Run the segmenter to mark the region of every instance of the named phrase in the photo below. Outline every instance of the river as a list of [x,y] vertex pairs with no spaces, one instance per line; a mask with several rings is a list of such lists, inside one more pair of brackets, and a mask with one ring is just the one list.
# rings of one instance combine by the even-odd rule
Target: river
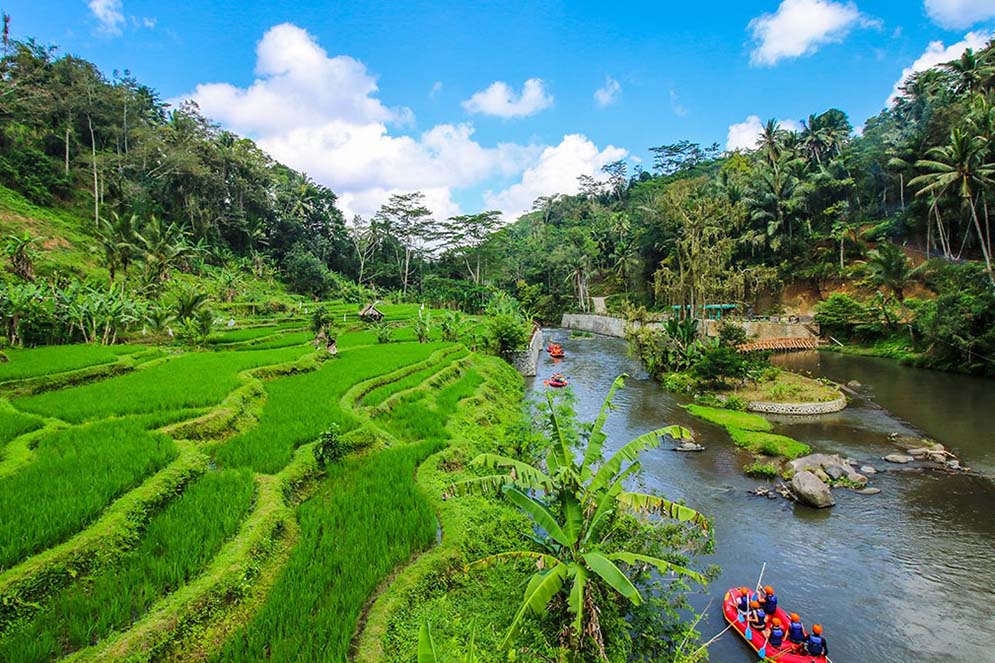
[[[571,339],[568,331],[552,330],[546,338],[563,344],[567,357],[557,365],[544,352],[537,378],[528,381],[529,390],[544,392],[543,378],[558,370],[568,376],[582,421],[592,421],[613,379],[623,372],[632,376],[615,400],[618,407],[607,422],[608,451],[649,430],[672,424],[689,426],[707,450],[686,455],[663,448],[645,453],[643,463],[646,486],[672,499],[680,499],[715,520],[716,552],[700,561],[722,566],[722,576],[692,600],[697,609],[709,608],[700,628],[706,639],[725,628],[720,602],[726,587],[754,584],[764,562],[768,563],[763,583],[775,585],[783,608],[800,613],[806,624],[823,623],[834,663],[868,663],[873,661],[994,662],[995,656],[995,428],[987,417],[995,413],[995,381],[905,367],[887,360],[817,352],[797,353],[776,358],[782,365],[842,382],[860,381],[859,395],[843,412],[812,418],[772,417],[776,431],[806,442],[816,451],[837,453],[888,471],[871,479],[883,493],[867,497],[845,490],[833,491],[838,504],[829,510],[815,510],[780,499],[770,500],[746,493],[763,482],[743,476],[741,469],[750,459],[734,447],[724,430],[689,416],[679,405],[687,400],[661,389],[628,354],[624,340],[611,338]],[[913,473],[889,466],[880,457],[899,450],[887,441],[891,433],[928,435],[943,443],[975,472],[969,474]],[[729,632],[711,647],[712,663],[744,663],[757,660],[751,648]]]

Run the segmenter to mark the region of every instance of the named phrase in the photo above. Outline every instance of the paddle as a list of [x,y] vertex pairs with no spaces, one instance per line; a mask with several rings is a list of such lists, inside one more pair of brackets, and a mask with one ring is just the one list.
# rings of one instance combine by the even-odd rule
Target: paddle
[[[752,630],[748,622],[746,628],[744,632],[744,636],[749,640],[752,640]],[[766,566],[766,562],[764,562],[762,568],[757,584],[756,588],[759,588],[761,582],[765,571]],[[749,611],[749,604],[750,598],[748,595],[748,613]]]
[[758,654],[761,660],[767,659],[766,652],[766,647],[769,640],[769,636],[768,635],[763,644],[758,651]]

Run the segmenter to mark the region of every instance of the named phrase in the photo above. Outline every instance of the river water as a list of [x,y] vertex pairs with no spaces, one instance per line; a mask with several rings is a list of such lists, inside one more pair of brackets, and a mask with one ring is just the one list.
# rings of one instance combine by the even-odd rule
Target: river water
[[[768,563],[763,583],[775,585],[783,607],[825,627],[833,662],[909,661],[995,663],[995,425],[995,381],[904,367],[892,361],[819,352],[797,353],[776,358],[783,365],[840,382],[859,381],[858,396],[840,413],[811,418],[772,417],[776,431],[806,442],[816,451],[840,454],[888,471],[871,478],[882,494],[867,497],[845,490],[833,491],[838,504],[824,511],[748,495],[747,491],[764,482],[743,476],[740,468],[751,459],[735,448],[724,430],[691,417],[679,406],[687,400],[662,390],[628,354],[624,340],[610,338],[570,339],[567,331],[553,330],[546,338],[563,344],[567,358],[557,365],[544,353],[538,376],[527,384],[537,394],[547,389],[541,380],[557,370],[570,380],[581,421],[592,421],[613,379],[623,372],[632,376],[615,398],[618,407],[607,422],[608,452],[642,433],[670,424],[689,426],[706,449],[703,453],[678,453],[663,447],[643,456],[645,486],[672,499],[680,499],[715,520],[716,551],[700,561],[722,566],[722,576],[692,601],[699,610],[709,606],[700,629],[706,639],[725,628],[719,604],[727,587],[755,584],[763,562]],[[881,461],[882,456],[899,450],[887,440],[890,433],[927,435],[943,443],[975,472],[967,474],[913,473]],[[738,636],[728,633],[710,648],[712,663],[745,663],[757,657]]]

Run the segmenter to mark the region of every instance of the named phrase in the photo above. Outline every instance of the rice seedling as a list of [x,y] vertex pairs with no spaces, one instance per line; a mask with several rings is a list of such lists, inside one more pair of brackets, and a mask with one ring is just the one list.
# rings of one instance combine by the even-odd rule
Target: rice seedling
[[114,346],[92,345],[61,345],[57,346],[45,346],[33,349],[21,349],[13,348],[4,351],[10,361],[0,364],[0,382],[22,379],[71,371],[92,366],[114,362],[123,355],[129,354],[141,350],[141,346],[118,345]]
[[248,346],[245,350],[255,350],[279,348],[304,345],[314,340],[315,334],[309,331],[297,331],[295,332],[281,333],[273,337]]
[[5,409],[0,409],[0,458],[3,458],[3,446],[8,442],[21,435],[41,427],[42,423],[38,418],[11,410]]
[[426,442],[389,449],[373,455],[351,457],[331,468],[317,495],[297,508],[302,537],[259,613],[243,630],[232,636],[214,660],[229,663],[255,661],[347,661],[350,640],[367,597],[396,566],[433,542],[437,533],[434,513],[413,482],[417,464],[440,447],[437,441]]
[[447,438],[446,423],[455,411],[459,401],[472,395],[476,389],[483,381],[483,377],[473,370],[464,374],[460,378],[437,391],[417,391],[404,396],[390,411],[389,416],[379,423],[400,439],[411,441],[428,439],[443,440]]
[[460,360],[468,354],[465,350],[448,355],[439,362],[408,375],[398,380],[385,384],[370,391],[363,397],[362,406],[373,407],[382,403],[394,394],[418,386],[448,366],[451,362]]
[[250,472],[226,470],[208,474],[193,483],[161,512],[152,518],[138,547],[123,557],[117,565],[61,591],[48,602],[44,610],[0,639],[0,660],[30,663],[53,660],[94,643],[112,631],[126,628],[137,618],[146,613],[155,601],[188,582],[204,569],[225,541],[235,534],[252,504],[255,483]]
[[44,434],[38,444],[33,461],[14,474],[0,479],[0,568],[11,566],[26,557],[61,541],[90,522],[113,500],[135,486],[145,477],[165,466],[176,454],[175,445],[167,436],[149,431],[161,422],[161,418],[130,418],[105,421]]
[[283,323],[261,326],[238,328],[223,332],[207,341],[209,344],[221,346],[246,342],[270,336],[284,331],[293,330],[298,330],[305,326],[305,323],[301,321],[291,321]]
[[230,467],[250,467],[258,472],[275,473],[288,463],[295,448],[314,439],[332,424],[338,424],[344,432],[355,426],[352,414],[341,409],[339,402],[348,389],[359,382],[423,360],[444,345],[429,343],[363,347],[341,352],[337,359],[325,362],[318,371],[276,379],[266,384],[267,397],[257,426],[243,434],[235,437],[216,449],[214,455],[218,463]]
[[14,400],[16,408],[29,412],[55,417],[75,423],[111,416],[201,407],[217,403],[240,384],[239,373],[247,369],[292,361],[304,353],[304,349],[295,347],[269,350],[237,352],[203,352],[186,354],[152,367],[103,381]]

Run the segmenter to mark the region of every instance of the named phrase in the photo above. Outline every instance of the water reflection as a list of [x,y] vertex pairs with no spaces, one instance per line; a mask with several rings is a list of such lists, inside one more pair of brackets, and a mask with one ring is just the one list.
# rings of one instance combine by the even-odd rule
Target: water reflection
[[[874,477],[883,492],[873,498],[837,490],[837,507],[819,512],[781,500],[766,500],[745,494],[758,483],[741,475],[740,467],[750,460],[734,447],[723,430],[687,416],[678,399],[650,380],[626,351],[624,342],[616,339],[569,339],[566,332],[554,332],[552,339],[563,344],[567,358],[555,368],[547,357],[529,388],[544,391],[541,380],[556,370],[566,373],[575,394],[581,420],[593,419],[613,378],[624,371],[633,376],[615,400],[618,408],[606,425],[610,451],[645,431],[675,423],[692,427],[706,452],[686,455],[663,448],[647,453],[643,463],[647,487],[688,503],[716,520],[716,553],[705,562],[722,566],[722,577],[695,603],[702,608],[729,586],[754,583],[764,561],[768,564],[765,580],[777,586],[786,607],[825,624],[835,661],[995,661],[989,640],[995,632],[991,580],[995,575],[995,485],[988,478],[959,475],[888,473]],[[995,411],[991,382],[918,370],[858,357],[807,353],[789,356],[787,363],[839,381],[860,380],[862,397],[841,413],[812,419],[779,418],[775,430],[799,438],[821,451],[838,452],[884,469],[880,457],[894,450],[887,440],[888,433],[914,434],[918,427],[946,443],[970,465],[995,464],[986,413]],[[756,660],[745,644],[728,634],[713,647],[712,660],[732,663]],[[702,629],[708,636],[725,626],[715,601]],[[923,403],[932,397],[945,403]]]

